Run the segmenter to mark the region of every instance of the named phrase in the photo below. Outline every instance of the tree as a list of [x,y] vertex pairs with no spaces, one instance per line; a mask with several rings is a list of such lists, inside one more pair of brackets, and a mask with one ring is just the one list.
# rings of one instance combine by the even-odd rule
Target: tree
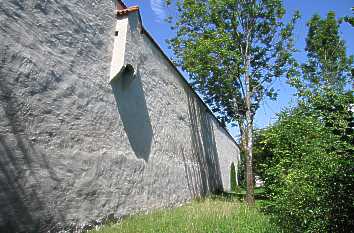
[[168,41],[175,54],[174,62],[185,71],[189,73],[191,82],[195,89],[201,94],[205,101],[223,122],[230,123],[234,126],[237,125],[240,133],[240,144],[245,156],[247,189],[246,200],[250,205],[254,204],[254,181],[252,167],[253,154],[252,149],[253,122],[257,110],[261,102],[267,97],[271,99],[276,99],[276,92],[271,84],[277,78],[284,76],[291,76],[294,71],[294,60],[291,55],[294,51],[292,38],[294,25],[299,16],[298,11],[288,23],[283,22],[285,11],[281,0],[176,0],[177,15],[174,21],[170,19],[177,36]]
[[353,92],[354,74],[353,70],[354,60],[354,55],[347,56],[345,42],[340,35],[339,28],[342,20],[336,20],[336,16],[334,12],[330,11],[324,20],[318,15],[314,15],[307,24],[309,28],[306,43],[307,61],[301,66],[302,76],[294,77],[290,78],[290,82],[298,91],[298,95],[300,98],[299,105],[311,112],[336,134],[341,136],[345,140],[350,143],[354,140],[353,130],[350,126],[352,112],[348,111],[353,103]]
[[[352,16],[346,16],[345,18],[344,16],[344,21],[350,24],[354,27],[354,17]],[[354,14],[354,7],[351,8],[351,9],[353,12]]]
[[278,122],[265,133],[263,143],[274,154],[266,170],[265,188],[270,199],[269,212],[274,215],[285,232],[344,232],[350,232],[353,226],[353,200],[354,176],[352,172],[353,165],[352,156],[349,152],[351,146],[328,128],[309,110],[298,107],[292,110],[282,112]]
[[347,84],[351,84],[353,81],[352,67],[354,59],[354,56],[347,56],[346,51],[345,42],[341,39],[339,30],[340,22],[336,20],[335,13],[330,11],[325,19],[321,19],[320,15],[314,15],[308,23],[309,30],[306,42],[307,62],[302,65],[302,75],[291,79],[291,84],[297,88],[299,96],[303,98],[310,98],[330,90],[338,93],[342,93]]
[[279,120],[271,127],[261,132],[260,143],[263,147],[265,152],[271,155],[269,160],[264,161],[264,172],[266,192],[270,198],[271,203],[268,207],[271,214],[275,216],[286,232],[351,232],[354,227],[354,192],[354,175],[353,171],[354,165],[354,135],[353,130],[354,116],[348,107],[354,102],[354,95],[350,92],[337,93],[333,91],[329,91],[320,95],[316,95],[313,99],[303,102],[293,109],[283,111],[280,115]]
[[353,115],[350,109],[354,101],[353,91],[349,89],[354,77],[351,73],[354,57],[346,55],[345,42],[340,38],[339,29],[340,22],[336,20],[334,12],[329,12],[325,20],[316,15],[308,22],[309,30],[306,42],[307,60],[301,67],[302,76],[290,79],[292,84],[298,89],[299,105],[294,109],[281,113],[278,122],[263,134],[263,143],[265,148],[272,153],[271,160],[266,171],[266,189],[272,200],[270,207],[272,213],[276,215],[279,221],[288,232],[351,232],[354,226],[354,195],[352,191],[354,187],[354,165],[353,154],[354,150]]

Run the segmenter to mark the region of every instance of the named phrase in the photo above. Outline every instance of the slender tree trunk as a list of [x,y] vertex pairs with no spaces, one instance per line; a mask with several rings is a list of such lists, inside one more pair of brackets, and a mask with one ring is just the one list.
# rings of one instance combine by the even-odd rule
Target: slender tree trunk
[[248,205],[254,205],[255,202],[254,197],[254,189],[253,166],[253,145],[252,141],[253,133],[253,118],[251,110],[251,96],[250,77],[248,71],[248,69],[250,65],[250,58],[251,57],[247,56],[246,63],[246,73],[245,78],[246,94],[245,98],[246,108],[246,134],[245,132],[246,140],[246,146],[245,150],[246,154],[246,180],[247,186],[246,201]]
[[[246,178],[247,186],[246,201],[248,205],[254,205],[255,201],[254,196],[254,186],[253,167],[253,144],[252,140],[253,134],[252,126],[253,128],[252,120],[248,116],[247,119],[252,121],[248,124],[247,131],[247,135],[246,161]],[[246,114],[249,115],[251,114]]]

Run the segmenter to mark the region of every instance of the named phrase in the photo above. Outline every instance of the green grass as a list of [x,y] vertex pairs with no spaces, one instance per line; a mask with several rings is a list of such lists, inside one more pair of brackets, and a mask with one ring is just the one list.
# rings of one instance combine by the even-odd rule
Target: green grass
[[244,204],[233,199],[219,198],[208,198],[203,200],[195,201],[182,207],[172,209],[158,210],[149,214],[142,214],[129,217],[118,223],[104,226],[99,231],[93,230],[89,233],[143,233],[221,233],[274,233],[281,232],[277,227],[272,224],[267,216],[260,212],[257,207],[249,208]]

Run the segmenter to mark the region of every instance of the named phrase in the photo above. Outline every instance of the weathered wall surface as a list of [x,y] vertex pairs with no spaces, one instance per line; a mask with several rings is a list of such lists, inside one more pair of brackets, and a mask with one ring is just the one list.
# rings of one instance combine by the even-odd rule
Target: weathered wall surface
[[9,0],[0,2],[0,225],[0,232],[55,232],[65,228],[80,227],[108,217],[117,217],[142,210],[176,205],[197,196],[228,186],[229,163],[237,158],[238,148],[205,107],[144,33],[140,35],[136,13],[130,16],[126,57],[126,63],[135,66],[135,73],[128,72],[108,83],[113,45],[115,22],[113,1],[103,0],[63,0],[29,1]]
[[[182,159],[189,161],[185,169],[187,174],[198,174],[198,179],[192,175],[192,179],[188,180],[193,188],[199,187],[195,193],[203,193],[224,188],[229,190],[229,171],[231,162],[238,160],[239,152],[237,145],[206,107],[165,56],[147,33],[141,27],[138,12],[129,14],[127,41],[125,52],[125,64],[131,65],[134,69],[134,74],[130,74],[130,77],[118,77],[119,81],[114,80],[111,84],[114,90],[116,86],[125,86],[123,91],[114,92],[119,110],[120,100],[125,101],[132,99],[139,101],[132,92],[133,86],[139,87],[144,98],[140,100],[146,107],[140,107],[137,115],[133,109],[133,115],[140,116],[146,115],[145,119],[136,119],[132,122],[141,122],[139,128],[151,132],[143,122],[149,122],[153,127],[154,140],[151,154],[155,157],[169,161],[167,154],[171,154],[171,158],[177,158],[176,164]],[[119,111],[125,127],[124,112],[129,112],[130,107],[125,111]],[[126,91],[130,96],[119,97],[119,93]],[[131,81],[139,84],[130,86],[123,83]],[[129,125],[125,129],[129,138]],[[135,141],[129,139],[132,145]],[[133,106],[130,102],[126,106]],[[162,154],[160,148],[164,148]]]

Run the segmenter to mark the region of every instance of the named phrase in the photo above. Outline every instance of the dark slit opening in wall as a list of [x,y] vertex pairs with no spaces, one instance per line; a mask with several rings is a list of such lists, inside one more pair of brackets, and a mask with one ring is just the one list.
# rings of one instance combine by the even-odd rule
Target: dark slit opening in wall
[[141,159],[148,161],[150,153],[153,133],[145,97],[145,94],[142,86],[141,77],[139,70],[134,74],[134,68],[128,64],[111,82],[112,90],[116,100],[117,108],[121,118],[123,125],[131,146],[136,156]]

